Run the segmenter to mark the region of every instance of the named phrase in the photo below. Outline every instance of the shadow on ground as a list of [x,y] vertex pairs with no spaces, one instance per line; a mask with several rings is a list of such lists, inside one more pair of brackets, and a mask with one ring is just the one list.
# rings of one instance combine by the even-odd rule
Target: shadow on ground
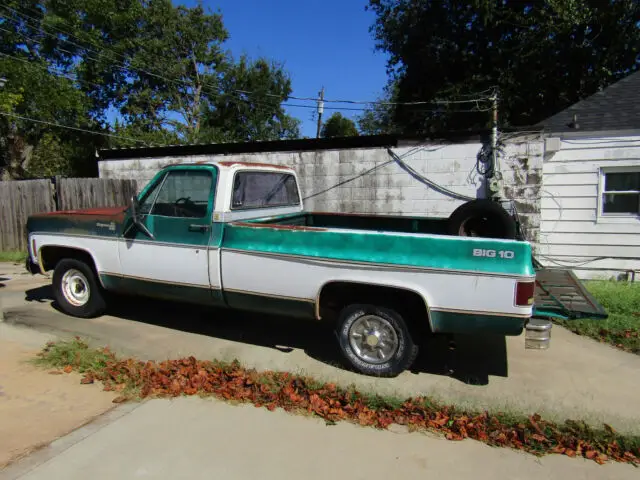
[[[339,368],[347,369],[337,345],[331,326],[321,322],[216,308],[210,308],[137,297],[116,296],[108,314],[119,318],[181,331],[276,349],[286,354],[298,348],[314,359]],[[415,374],[423,373],[450,376],[466,384],[485,385],[489,383],[489,376],[508,376],[506,338],[498,335],[455,335],[451,337],[434,335],[423,339],[420,345],[420,353],[411,370]],[[41,302],[53,301],[51,287],[47,285],[26,291],[26,301]],[[54,301],[52,307],[59,310]]]
[[11,279],[10,278],[4,277],[0,277],[0,288],[4,287],[7,285],[3,282],[5,282]]

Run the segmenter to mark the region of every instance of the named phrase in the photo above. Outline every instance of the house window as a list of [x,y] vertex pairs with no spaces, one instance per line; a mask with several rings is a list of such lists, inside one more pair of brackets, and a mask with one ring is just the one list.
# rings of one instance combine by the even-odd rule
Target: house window
[[640,214],[640,170],[632,169],[625,171],[616,169],[615,171],[610,171],[604,170],[602,173],[602,193],[601,202],[603,215],[636,215]]

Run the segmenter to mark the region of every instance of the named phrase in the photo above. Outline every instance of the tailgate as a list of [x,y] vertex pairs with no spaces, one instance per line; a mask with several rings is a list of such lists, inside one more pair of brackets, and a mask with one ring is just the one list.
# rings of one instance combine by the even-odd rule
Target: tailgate
[[536,284],[533,316],[554,316],[569,319],[589,318],[598,319],[606,319],[608,315],[604,308],[597,302],[571,270],[554,268],[537,268],[536,273]]

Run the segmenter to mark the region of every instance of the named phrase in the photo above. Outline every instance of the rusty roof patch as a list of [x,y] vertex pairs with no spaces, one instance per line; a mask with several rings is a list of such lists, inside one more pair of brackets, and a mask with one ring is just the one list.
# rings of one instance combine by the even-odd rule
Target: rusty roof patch
[[269,168],[279,169],[286,170],[292,170],[291,167],[275,164],[271,164],[255,162],[228,161],[218,161],[217,164],[227,167],[236,166],[236,165],[252,167]]

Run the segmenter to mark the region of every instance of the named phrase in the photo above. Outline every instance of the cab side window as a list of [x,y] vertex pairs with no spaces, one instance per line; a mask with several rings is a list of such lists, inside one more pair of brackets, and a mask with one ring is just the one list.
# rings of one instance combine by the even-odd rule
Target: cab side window
[[198,218],[206,217],[213,181],[211,172],[203,170],[175,170],[169,172],[161,185],[154,202],[150,214],[158,216]]

